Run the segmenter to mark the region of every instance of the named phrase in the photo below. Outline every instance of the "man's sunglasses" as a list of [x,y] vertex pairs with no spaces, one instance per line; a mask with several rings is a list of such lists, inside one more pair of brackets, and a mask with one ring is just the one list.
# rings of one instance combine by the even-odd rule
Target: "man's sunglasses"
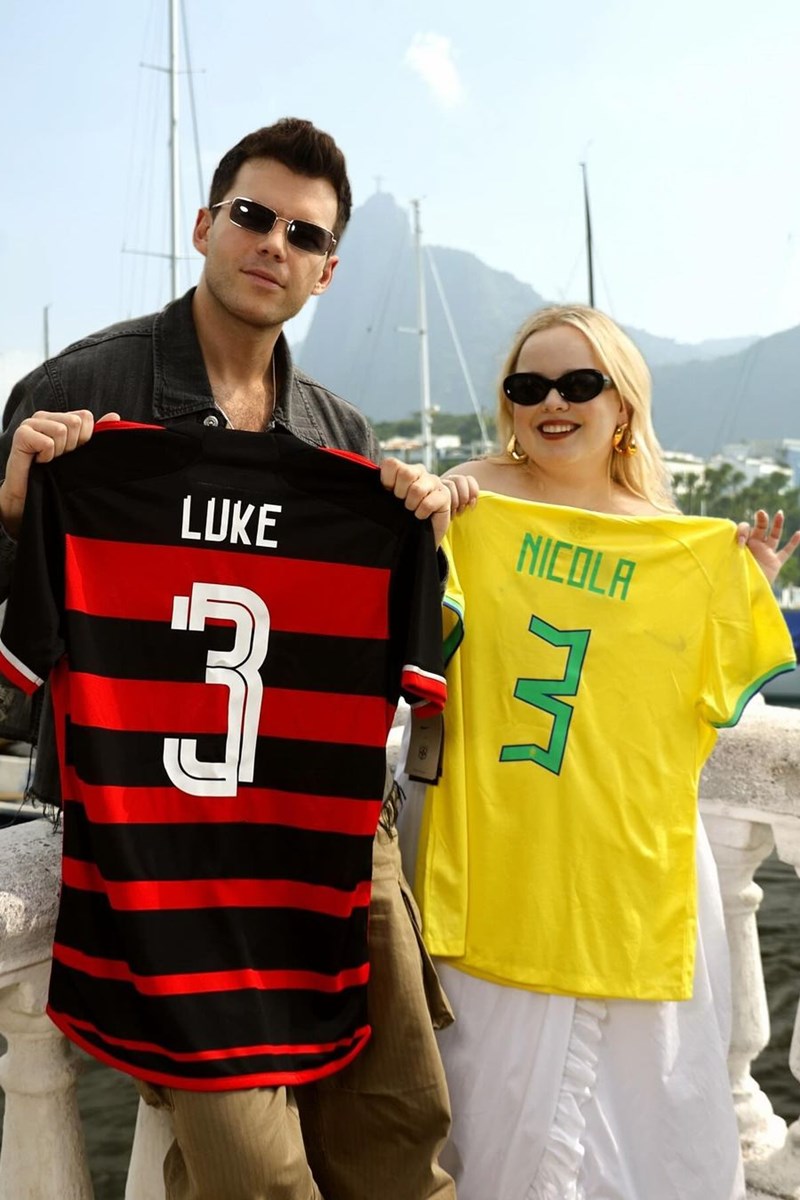
[[543,402],[553,388],[568,402],[579,404],[587,402],[596,397],[605,389],[613,386],[611,379],[598,370],[586,368],[569,371],[557,379],[550,379],[540,374],[529,372],[516,373],[506,377],[503,383],[504,394],[514,404],[522,406],[533,406]]
[[226,206],[231,206],[229,216],[232,223],[251,232],[264,236],[271,231],[277,220],[286,223],[286,234],[288,242],[296,248],[317,255],[328,255],[336,243],[336,239],[331,231],[307,221],[280,217],[274,210],[244,197],[237,197],[210,206],[212,210]]

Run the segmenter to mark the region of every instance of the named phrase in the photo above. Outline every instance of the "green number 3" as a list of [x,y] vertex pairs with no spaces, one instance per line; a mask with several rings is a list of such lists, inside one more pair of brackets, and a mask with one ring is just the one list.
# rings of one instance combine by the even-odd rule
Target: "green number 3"
[[532,614],[528,630],[552,646],[569,648],[564,673],[561,679],[519,678],[513,691],[516,698],[551,715],[554,719],[550,739],[546,748],[535,744],[505,745],[501,748],[500,762],[532,761],[555,774],[560,774],[574,708],[557,697],[571,697],[577,694],[591,630],[560,630]]

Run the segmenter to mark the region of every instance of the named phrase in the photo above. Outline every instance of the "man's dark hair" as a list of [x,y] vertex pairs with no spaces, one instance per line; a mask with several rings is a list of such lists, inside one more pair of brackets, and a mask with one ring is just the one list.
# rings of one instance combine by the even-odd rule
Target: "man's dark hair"
[[337,195],[337,216],[333,231],[337,241],[341,238],[351,213],[352,197],[344,156],[330,135],[316,128],[309,120],[287,117],[247,135],[223,156],[215,171],[210,188],[209,207],[223,200],[242,165],[253,159],[274,159],[294,172],[312,178],[323,178],[331,183]]

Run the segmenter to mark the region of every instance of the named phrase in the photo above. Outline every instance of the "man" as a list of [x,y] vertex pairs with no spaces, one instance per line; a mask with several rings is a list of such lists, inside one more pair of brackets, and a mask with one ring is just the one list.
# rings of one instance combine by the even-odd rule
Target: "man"
[[[285,119],[247,136],[222,158],[213,179],[208,206],[198,213],[192,241],[205,260],[198,288],[154,315],[114,326],[73,345],[20,382],[9,397],[0,458],[6,474],[0,490],[0,518],[6,535],[0,543],[0,595],[6,595],[33,462],[50,461],[89,441],[98,417],[165,425],[189,418],[208,427],[251,431],[286,430],[309,445],[353,451],[374,461],[379,451],[373,431],[359,412],[293,367],[283,330],[284,323],[329,286],[339,259],[334,252],[350,216],[351,196],[343,156],[331,138],[306,121]],[[394,832],[379,828],[375,844],[370,929],[369,1009],[374,1036],[352,1064],[326,1078],[296,1089],[305,1145],[285,1086],[217,1092],[141,1085],[148,1101],[171,1109],[176,1137],[164,1168],[170,1200],[254,1200],[259,1197],[311,1200],[321,1194],[339,1200],[415,1200],[455,1196],[452,1180],[437,1166],[437,1154],[450,1126],[447,1096],[431,1024],[450,1020],[430,965],[420,970],[420,944],[411,917],[413,906],[402,881]],[[385,460],[380,481],[420,519],[432,518],[438,544],[450,517],[450,491],[421,467]],[[44,706],[33,792],[46,801],[59,796],[50,707]]]

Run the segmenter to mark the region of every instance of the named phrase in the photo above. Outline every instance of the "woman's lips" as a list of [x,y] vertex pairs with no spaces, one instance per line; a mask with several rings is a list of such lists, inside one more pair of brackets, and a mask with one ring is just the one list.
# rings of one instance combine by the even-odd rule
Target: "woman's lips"
[[567,437],[580,427],[575,424],[563,422],[543,422],[537,426],[538,432],[545,438],[549,440],[554,440]]

